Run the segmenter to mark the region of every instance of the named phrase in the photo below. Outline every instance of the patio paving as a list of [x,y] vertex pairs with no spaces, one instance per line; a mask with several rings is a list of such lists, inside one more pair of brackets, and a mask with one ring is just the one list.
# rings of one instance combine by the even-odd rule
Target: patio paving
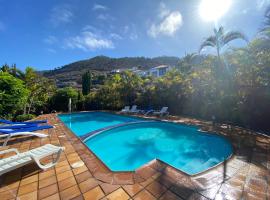
[[[259,135],[253,132],[236,127],[225,125],[217,126],[213,127],[209,122],[204,122],[192,119],[176,117],[169,117],[167,120],[183,123],[201,125],[203,130],[210,131],[214,131],[228,138],[234,146],[234,155],[226,162],[201,174],[194,176],[189,176],[173,168],[158,160],[154,160],[132,173],[113,173],[68,129],[61,122],[55,114],[46,115],[40,116],[39,119],[48,119],[50,124],[56,127],[50,131],[41,131],[50,135],[48,138],[22,137],[13,138],[8,144],[9,146],[0,149],[17,148],[21,151],[25,151],[49,143],[65,147],[65,151],[61,154],[60,162],[54,167],[45,171],[40,170],[34,163],[8,173],[0,177],[0,199],[24,199],[28,200],[37,199],[44,199],[48,200],[61,199],[65,200],[72,199],[88,199],[93,200],[98,199],[121,200],[127,199],[144,200],[160,199],[165,200],[170,200],[177,199],[181,200],[228,199],[244,199],[265,200],[270,199],[270,137]],[[82,162],[86,164],[74,169],[74,163]],[[49,162],[51,158],[47,158],[44,162]]]

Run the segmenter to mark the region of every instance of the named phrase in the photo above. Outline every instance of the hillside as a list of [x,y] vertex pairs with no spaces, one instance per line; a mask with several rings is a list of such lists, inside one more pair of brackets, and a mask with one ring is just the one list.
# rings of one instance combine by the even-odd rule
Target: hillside
[[110,58],[105,56],[98,56],[87,60],[78,61],[53,70],[48,71],[44,71],[42,74],[46,77],[55,80],[58,86],[62,87],[65,86],[72,85],[76,86],[76,85],[80,84],[81,76],[85,71],[90,70],[95,73],[100,73],[102,74],[107,73],[115,69],[130,69],[134,67],[138,67],[143,70],[163,64],[167,65],[174,66],[179,62],[179,58],[175,57],[165,57],[167,56],[153,58],[137,57]]

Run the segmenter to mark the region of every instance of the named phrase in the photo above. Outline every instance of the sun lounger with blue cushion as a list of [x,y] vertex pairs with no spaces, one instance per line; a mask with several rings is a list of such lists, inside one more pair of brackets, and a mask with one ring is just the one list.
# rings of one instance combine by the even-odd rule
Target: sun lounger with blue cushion
[[128,113],[130,110],[130,106],[126,106],[119,112],[124,113]]
[[36,133],[32,132],[35,131],[47,129],[53,128],[54,127],[49,125],[46,125],[42,126],[36,126],[23,128],[17,129],[0,129],[0,138],[5,137],[6,137],[5,142],[4,140],[3,146],[6,146],[7,143],[11,137],[16,136],[21,136],[25,135],[41,137],[47,137],[48,135],[40,133]]
[[2,125],[1,124],[0,129],[18,129],[31,127],[35,127],[39,124],[19,124],[13,125],[7,124],[9,125]]
[[0,123],[7,124],[12,124],[16,125],[21,124],[33,124],[46,123],[49,121],[46,120],[38,120],[34,121],[20,122],[13,122],[8,120],[2,119],[0,119]]

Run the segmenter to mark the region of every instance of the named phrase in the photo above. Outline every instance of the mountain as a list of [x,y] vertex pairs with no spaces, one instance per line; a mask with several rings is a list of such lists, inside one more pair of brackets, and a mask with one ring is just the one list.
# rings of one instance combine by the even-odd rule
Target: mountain
[[46,78],[54,79],[59,87],[62,87],[70,85],[77,86],[81,83],[81,75],[85,72],[89,70],[94,73],[101,74],[106,74],[116,69],[130,69],[134,67],[138,67],[140,69],[144,70],[161,65],[166,65],[175,66],[179,62],[179,58],[175,57],[169,57],[165,56],[152,58],[140,57],[134,57],[112,58],[104,56],[98,56],[90,59],[78,61],[53,70],[45,71],[42,72],[43,76],[48,77]]

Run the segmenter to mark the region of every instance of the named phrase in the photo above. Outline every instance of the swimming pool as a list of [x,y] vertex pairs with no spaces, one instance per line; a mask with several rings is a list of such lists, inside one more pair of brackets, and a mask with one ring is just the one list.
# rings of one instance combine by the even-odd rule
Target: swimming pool
[[63,114],[59,114],[58,116],[65,125],[70,129],[78,136],[82,136],[88,133],[102,128],[119,124],[138,121],[143,120],[136,117],[123,116],[104,112],[80,112],[82,113]]
[[[230,143],[222,137],[212,134],[200,132],[197,127],[165,122],[150,122],[143,123],[129,124],[104,131],[86,140],[85,143],[112,171],[132,171],[154,159],[158,159],[188,174],[193,175],[206,170],[218,164],[228,158],[232,153],[232,148]],[[126,117],[104,113],[92,113],[102,119],[112,117],[111,122],[115,124],[118,122],[123,125],[123,120],[127,122],[132,122],[139,121],[142,119]],[[102,126],[103,121],[99,122],[98,118],[94,117],[95,124],[101,123],[100,126],[96,126],[95,128]],[[89,125],[94,123],[88,117]],[[76,122],[76,126],[79,126],[80,122]],[[106,123],[110,124],[108,119]]]

